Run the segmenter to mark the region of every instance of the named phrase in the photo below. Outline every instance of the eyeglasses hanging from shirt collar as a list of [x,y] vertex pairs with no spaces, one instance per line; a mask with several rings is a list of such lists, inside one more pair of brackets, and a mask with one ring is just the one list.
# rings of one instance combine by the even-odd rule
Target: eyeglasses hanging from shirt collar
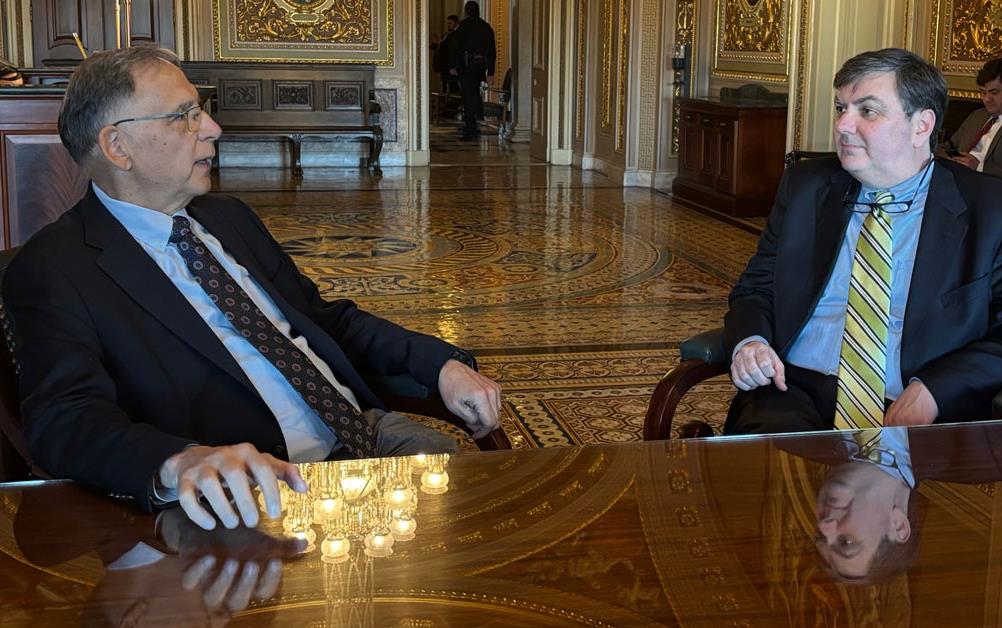
[[910,199],[902,201],[895,200],[890,202],[861,202],[857,200],[849,200],[859,196],[860,186],[858,180],[854,185],[850,185],[842,199],[843,207],[854,213],[870,213],[876,211],[881,211],[889,215],[903,214],[910,210],[929,174],[934,160],[930,158],[924,169],[918,186]]

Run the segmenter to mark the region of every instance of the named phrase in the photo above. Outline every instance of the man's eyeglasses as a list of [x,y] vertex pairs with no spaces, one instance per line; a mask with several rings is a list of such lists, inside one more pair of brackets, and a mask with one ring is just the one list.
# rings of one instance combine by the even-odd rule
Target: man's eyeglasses
[[201,125],[201,118],[203,111],[200,105],[196,104],[184,111],[123,119],[115,122],[110,126],[116,126],[128,122],[157,120],[162,119],[170,119],[171,123],[184,119],[188,132],[197,132]]
[[869,462],[898,470],[899,468],[895,451],[880,447],[880,435],[861,445],[853,440],[842,440],[836,446],[837,453],[849,460]]
[[910,210],[924,184],[933,163],[931,158],[924,169],[922,177],[911,199],[903,201],[881,202],[863,202],[856,200],[859,195],[859,184],[851,185],[847,190],[842,200],[843,206],[850,211],[856,213],[868,213],[879,211],[889,215],[903,214]]

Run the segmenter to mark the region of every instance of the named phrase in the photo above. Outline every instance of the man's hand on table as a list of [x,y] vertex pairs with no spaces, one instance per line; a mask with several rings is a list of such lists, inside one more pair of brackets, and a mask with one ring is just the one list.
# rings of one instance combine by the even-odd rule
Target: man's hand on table
[[[268,454],[261,453],[247,442],[238,445],[218,447],[194,446],[166,459],[159,471],[159,478],[164,487],[176,490],[179,504],[190,519],[203,529],[210,530],[216,528],[216,515],[226,528],[234,529],[242,522],[249,527],[255,527],[259,520],[258,504],[251,489],[256,484],[263,494],[267,513],[271,519],[280,515],[281,507],[278,480],[284,481],[292,490],[303,493],[309,490],[296,465],[281,461]],[[200,501],[203,496],[212,512],[206,509]]]
[[758,341],[751,341],[740,348],[733,357],[730,373],[733,382],[740,390],[747,391],[772,383],[781,391],[787,391],[785,380],[785,366],[776,353],[768,344]]
[[438,384],[439,392],[446,406],[451,412],[464,420],[473,431],[473,438],[482,438],[498,428],[501,405],[501,389],[498,384],[457,360],[451,359],[444,364],[439,373]]

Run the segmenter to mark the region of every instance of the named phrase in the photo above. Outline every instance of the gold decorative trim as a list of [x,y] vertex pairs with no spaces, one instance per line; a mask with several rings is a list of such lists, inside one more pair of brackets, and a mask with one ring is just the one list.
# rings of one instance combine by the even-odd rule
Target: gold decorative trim
[[[416,48],[416,90],[417,98],[414,99],[416,111],[416,134],[415,149],[421,151],[423,146],[424,98],[422,90],[424,72],[422,68],[423,58],[423,53],[426,43],[422,38],[424,14],[423,0],[415,0],[414,8],[416,17],[414,21],[416,30],[415,39],[419,44]],[[391,34],[393,29],[391,25]]]
[[[394,0],[370,0],[371,13],[368,28],[369,43],[361,46],[358,42],[334,43],[328,34],[310,35],[314,43],[306,43],[307,37],[303,36],[301,41],[279,41],[271,42],[264,39],[241,45],[239,50],[223,50],[224,40],[235,27],[236,16],[232,12],[239,0],[212,0],[213,48],[215,60],[231,62],[279,62],[313,64],[330,63],[390,66],[394,65]],[[296,29],[309,31],[310,25],[315,22],[315,13],[329,10],[333,0],[324,1],[313,11],[296,13],[297,5],[286,0],[275,0],[269,7],[288,12],[284,21],[290,22]],[[223,8],[225,8],[228,33],[224,36]],[[381,24],[378,18],[381,14],[385,19]],[[384,49],[381,40],[384,36],[386,44]],[[260,30],[267,32],[263,25]]]
[[750,72],[730,71],[724,71],[714,70],[713,75],[720,78],[746,80],[776,83],[786,83],[788,80],[788,75],[764,74]]
[[968,99],[975,100],[980,100],[981,96],[980,92],[976,90],[954,89],[948,89],[948,94],[950,98]]
[[[789,79],[789,53],[791,41],[789,24],[790,4],[793,0],[760,0],[753,6],[746,0],[729,1],[716,0],[716,15],[713,40],[714,60],[711,72],[714,77],[777,83],[786,83]],[[739,42],[736,38],[738,31],[744,36]]]
[[495,14],[494,27],[497,45],[497,53],[494,73],[497,81],[501,81],[510,64],[509,58],[510,54],[510,50],[509,43],[510,39],[509,35],[510,27],[508,18],[510,14],[510,0],[497,0],[495,4]]
[[679,84],[673,84],[672,136],[671,155],[677,155],[679,149],[680,119],[680,99],[684,96],[690,96],[693,92],[692,70],[697,66],[694,52],[695,48],[693,44],[695,26],[697,22],[697,5],[695,0],[678,0],[676,5],[675,26],[675,43],[676,47],[688,45],[691,52],[689,76],[686,77],[688,89],[688,93],[684,94]]
[[637,52],[634,63],[640,65],[640,76],[645,77],[640,82],[639,90],[637,148],[637,167],[641,170],[653,170],[655,166],[657,147],[659,143],[658,122],[661,56],[658,40],[661,32],[661,13],[659,0],[643,0],[640,22],[643,26],[640,48]]
[[949,90],[962,91],[967,95],[975,89],[975,76],[984,61],[999,55],[1002,48],[1002,12],[998,4],[981,0],[935,0],[932,7],[932,22],[929,40],[929,58],[943,72]]
[[796,94],[796,103],[793,148],[802,149],[804,117],[806,106],[807,64],[810,57],[809,52],[810,41],[809,37],[810,29],[810,14],[811,0],[801,0],[798,30],[799,43],[798,50]]
[[576,90],[576,140],[583,140],[584,134],[585,100],[584,92],[586,76],[586,65],[585,45],[587,33],[587,16],[588,0],[579,0],[577,9],[578,15],[577,61],[578,71]]
[[620,5],[618,29],[618,62],[617,111],[617,130],[614,150],[618,153],[623,153],[625,149],[627,78],[629,54],[629,43],[627,39],[630,11],[630,0],[620,0]]
[[603,39],[602,84],[602,108],[601,127],[610,129],[612,122],[612,62],[614,27],[613,0],[603,0],[603,30],[604,34]]
[[911,0],[905,0],[904,5],[904,16],[902,34],[902,42],[901,47],[904,49],[909,49],[911,37]]

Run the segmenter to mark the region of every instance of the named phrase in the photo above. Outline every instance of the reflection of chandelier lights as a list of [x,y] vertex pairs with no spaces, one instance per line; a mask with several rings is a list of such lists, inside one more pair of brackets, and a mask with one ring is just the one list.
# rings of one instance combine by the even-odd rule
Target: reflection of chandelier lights
[[319,546],[324,573],[324,589],[326,593],[326,626],[374,626],[374,559],[392,556],[395,543],[414,540],[417,526],[418,487],[414,477],[420,472],[420,492],[438,496],[448,491],[449,477],[446,468],[450,457],[446,454],[422,454],[410,457],[355,460],[336,463],[313,463],[300,465],[300,470],[311,489],[305,494],[296,493],[282,483],[281,502],[285,516],[282,525],[286,535],[308,541],[307,553],[317,549],[318,527],[323,536]]
[[439,495],[448,491],[449,478],[446,468],[450,456],[446,454],[390,458],[354,460],[337,463],[314,463],[301,465],[301,473],[311,488],[307,494],[295,493],[283,484],[281,497],[284,511],[283,529],[288,536],[307,540],[309,552],[315,550],[318,530],[324,535],[319,547],[324,563],[335,564],[349,559],[352,549],[361,545],[366,555],[373,558],[383,558],[392,555],[394,544],[415,539],[418,498],[414,477],[420,470],[420,490],[426,494]]

